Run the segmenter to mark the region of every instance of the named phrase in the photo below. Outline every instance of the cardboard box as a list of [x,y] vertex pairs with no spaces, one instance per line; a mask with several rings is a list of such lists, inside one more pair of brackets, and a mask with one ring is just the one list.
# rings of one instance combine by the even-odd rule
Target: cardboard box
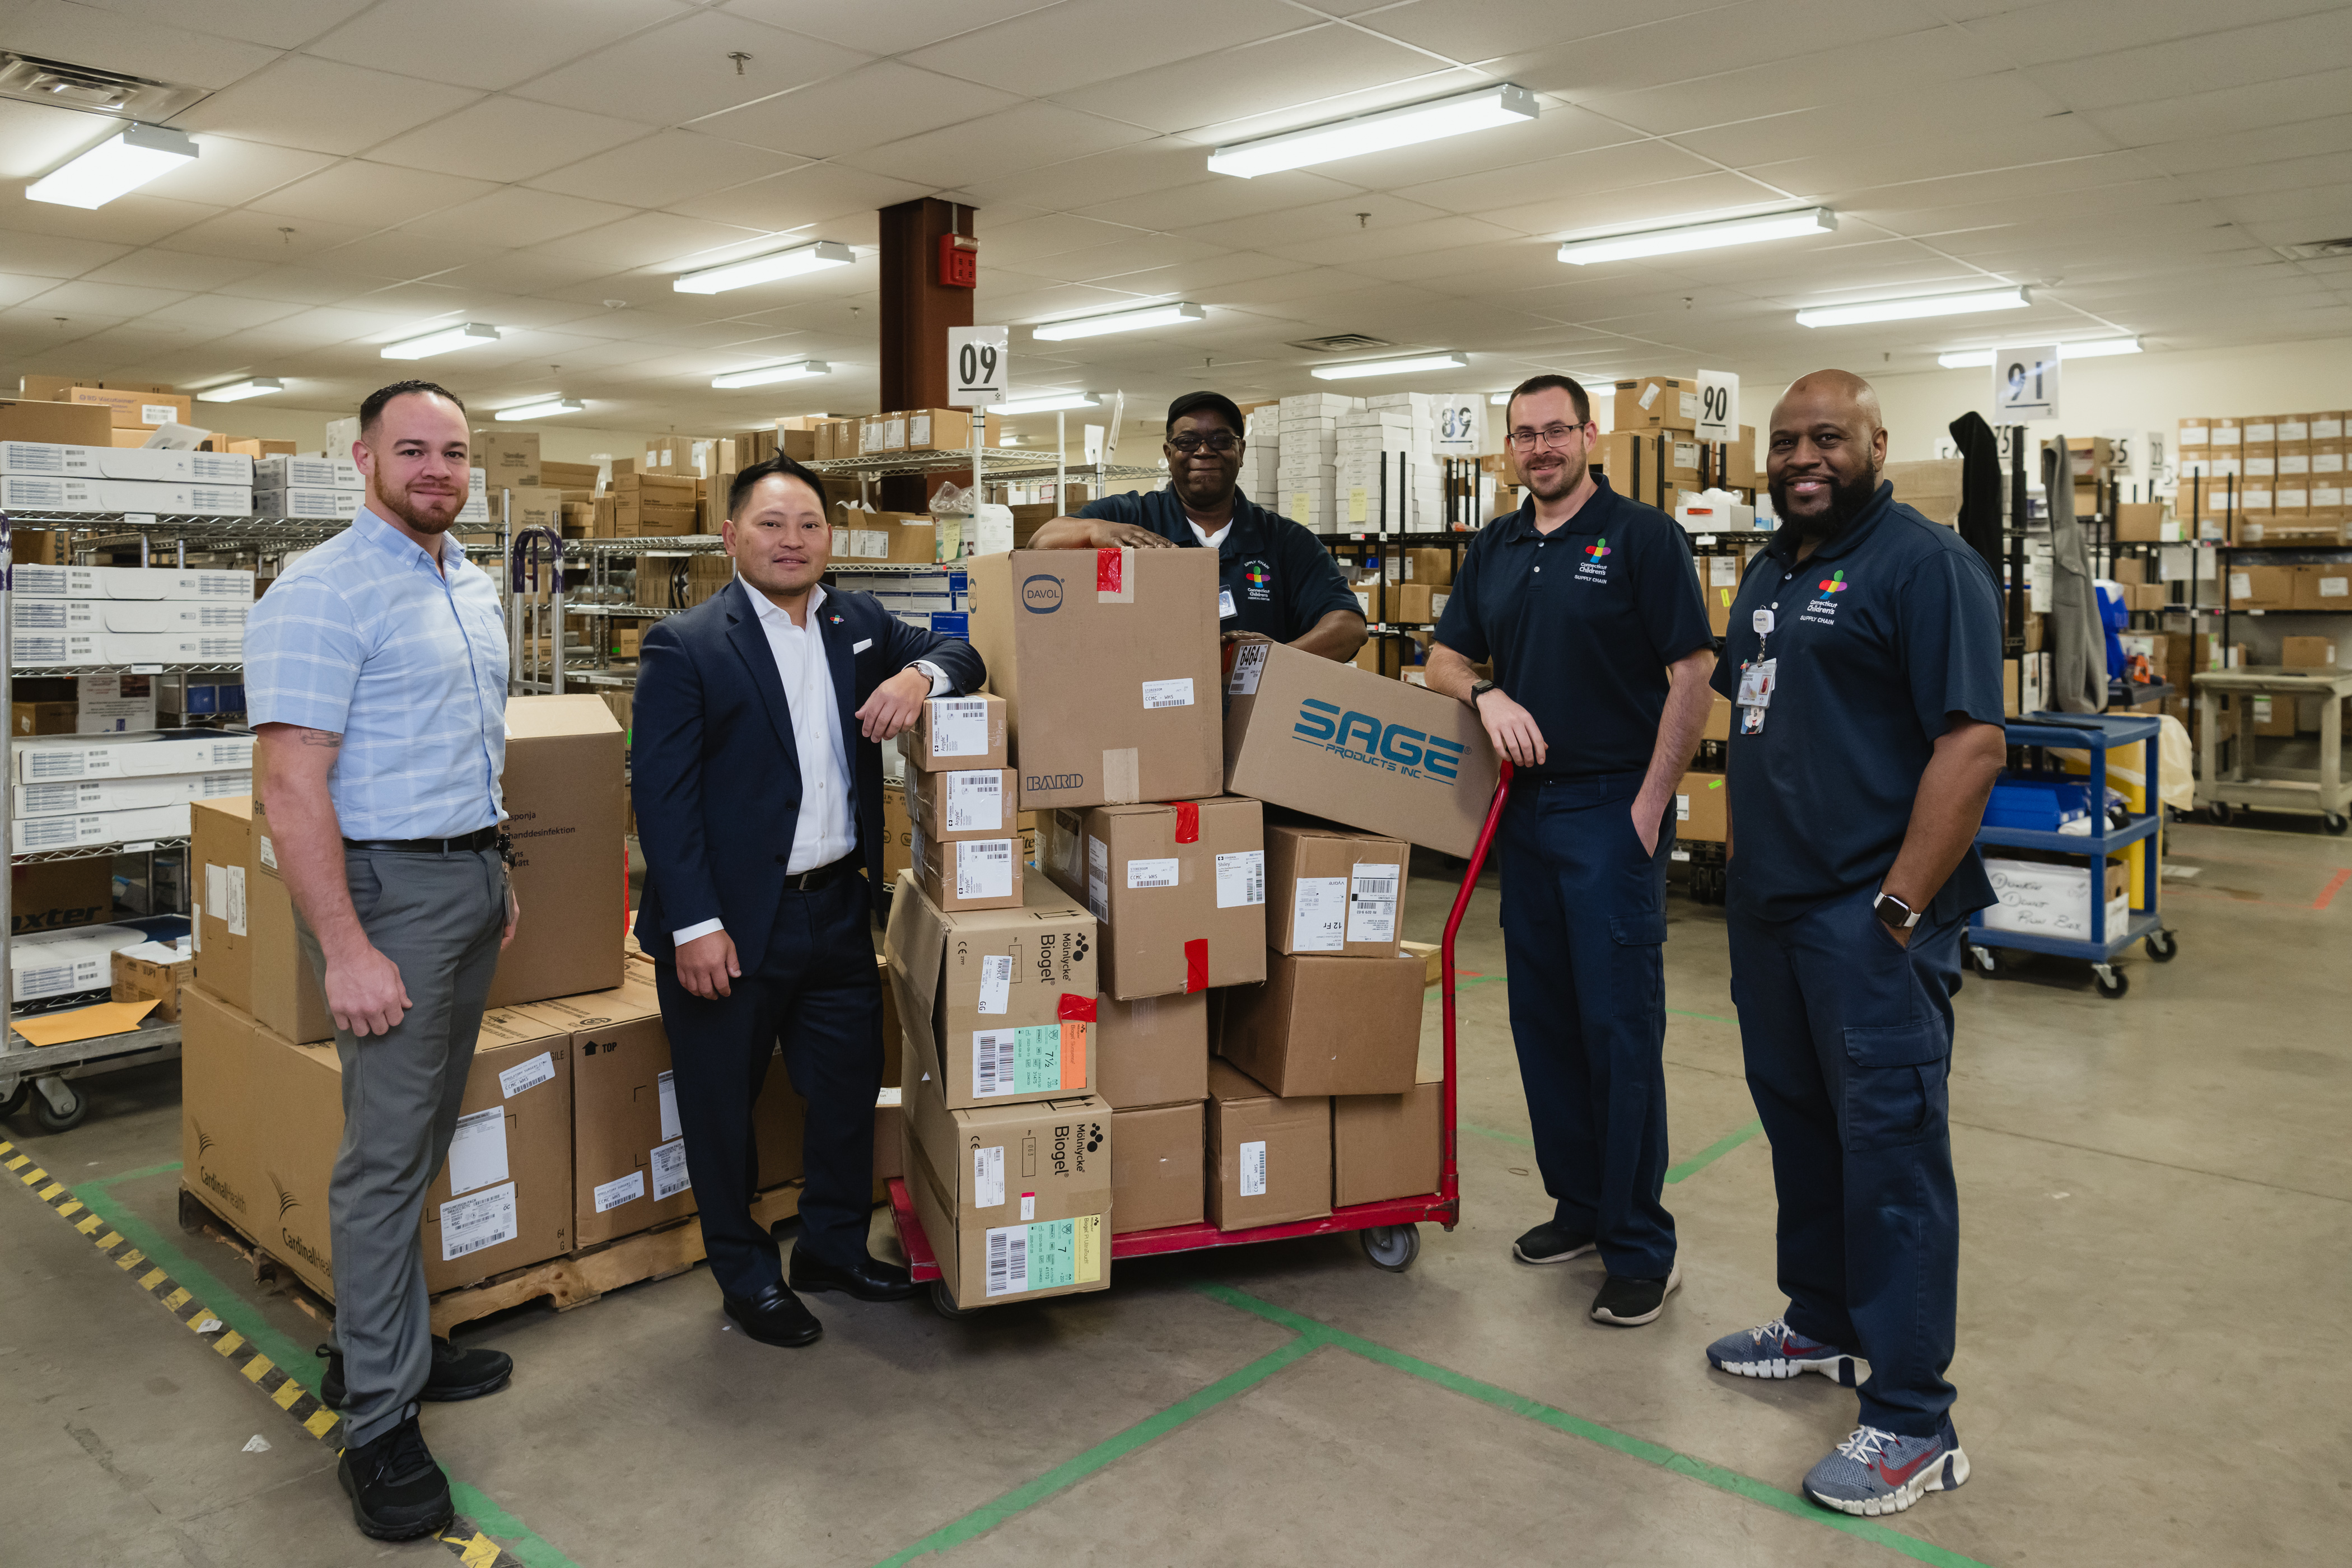
[[152,430],[165,424],[193,425],[193,397],[149,388],[113,388],[77,385],[58,393],[54,400],[70,405],[103,408],[108,414],[111,428]]
[[[2092,873],[2084,864],[2060,865],[1989,857],[1983,861],[2000,901],[1983,911],[1983,929],[2084,940],[2090,936],[2089,900]],[[2129,898],[2116,888],[2111,866],[2105,910],[2105,933],[2112,936],[2129,917]]]
[[1235,1230],[1318,1217],[1331,1212],[1331,1100],[1324,1096],[1281,1098],[1223,1060],[1211,1062],[1206,1142],[1209,1169],[1206,1191],[1208,1218],[1221,1230]]
[[472,433],[471,454],[475,466],[483,471],[485,489],[541,488],[543,479],[540,433],[492,426],[477,428]]
[[1091,1090],[1089,1037],[1099,986],[1096,958],[1099,939],[1094,917],[1039,879],[1025,884],[1025,902],[1018,909],[951,913],[928,900],[909,872],[902,874],[893,892],[885,947],[896,1004],[914,1056],[902,1071],[908,1081],[928,1072],[940,1085],[948,1108],[1059,1098]]
[[1404,1093],[1413,1086],[1421,1028],[1423,964],[1417,957],[1362,959],[1324,954],[1271,954],[1265,983],[1228,991],[1216,1053],[1279,1095]]
[[1261,805],[1255,800],[1222,795],[1207,801],[1056,810],[1045,822],[1040,868],[1075,900],[1083,900],[1100,923],[1102,991],[1122,1001],[1261,981],[1265,975],[1265,862]]
[[1114,1110],[1111,1116],[1112,1178],[1112,1228],[1114,1235],[1201,1224],[1205,1215],[1204,1171],[1205,1096],[1190,1103]]
[[1612,431],[1696,430],[1700,409],[1697,377],[1694,375],[1675,377],[1648,376],[1619,381],[1613,385]]
[[1728,794],[1724,774],[1694,771],[1684,773],[1675,794],[1674,821],[1678,842],[1724,843],[1728,837]]
[[961,409],[920,409],[908,412],[905,416],[904,448],[909,450],[950,450],[967,448],[971,445],[971,413]]
[[[902,790],[903,806],[912,829],[938,847],[972,839],[1002,839],[1015,833],[1014,783],[1011,770],[1001,768],[908,773]],[[1025,854],[1016,854],[1016,859],[1026,859]]]
[[1209,1091],[1209,993],[1198,990],[1187,996],[1139,996],[1129,1003],[1106,995],[1095,997],[1095,1026],[1091,1035],[1095,1089],[1114,1110],[1128,1110],[1145,1105],[1171,1105],[1181,1100],[1207,1099]]
[[2288,637],[2282,639],[2281,667],[2288,668],[2327,668],[2336,665],[2336,645],[2334,639],[2321,637]]
[[78,732],[79,708],[78,701],[47,702],[19,702],[11,704],[11,732],[18,736],[42,734],[74,734]]
[[1024,900],[1024,868],[1019,837],[1009,833],[1000,837],[965,838],[944,843],[932,841],[910,809],[910,873],[926,898],[940,910],[950,912],[1019,909]]
[[2116,506],[2115,540],[2123,542],[2162,542],[2165,538],[2164,524],[2165,508],[2161,502],[2120,502]]
[[1644,428],[1622,428],[1599,439],[1592,451],[1592,460],[1601,466],[1617,492],[1653,505],[1663,501],[1671,510],[1675,490],[1700,489],[1699,445],[1685,434]]
[[912,822],[903,784],[885,784],[883,799],[883,821],[885,838],[883,848],[883,876],[895,885],[901,871],[910,870],[912,864]]
[[97,857],[79,859],[11,866],[11,932],[16,936],[97,924],[111,916],[112,906],[111,861]]
[[2261,609],[2288,609],[2294,606],[2295,568],[2231,561],[2227,568],[2228,607],[2232,610]]
[[1332,1100],[1334,1207],[1435,1193],[1439,1187],[1443,1148],[1441,1081],[1422,1081],[1402,1095],[1339,1096]]
[[934,563],[940,536],[934,520],[927,513],[870,512],[855,507],[836,508],[831,554],[833,559],[866,564],[916,564]]
[[1105,1289],[1110,1278],[1109,1240],[1117,1140],[1109,1108],[1093,1095],[972,1109],[949,1109],[935,1091],[936,1082],[918,1079],[903,1094],[908,1188],[952,1299],[960,1308]]
[[568,1047],[562,1067],[572,1120],[572,1172],[567,1179],[566,1196],[579,1247],[609,1240],[695,1213],[673,1087],[670,1049],[651,977],[630,976],[615,987],[591,995],[556,999],[516,1011],[543,1022]]
[[1216,559],[1211,551],[1020,551],[975,558],[970,564],[971,643],[986,660],[992,689],[1003,697],[1024,810],[1207,797],[1220,793]]
[[196,802],[192,808],[189,858],[195,982],[235,1010],[249,1015],[253,1010],[253,942],[248,915],[248,868],[253,863],[256,835],[249,795]]
[[0,399],[0,439],[100,447],[111,446],[112,419],[106,407],[60,404],[51,400]]
[[[257,1167],[260,1146],[248,1131],[261,1105],[253,1087],[254,1029],[248,1018],[191,984],[183,993],[181,1086],[184,1185],[198,1193],[206,1205],[259,1241],[274,1217],[316,1223],[322,1258],[326,1212],[322,1206],[278,1216],[267,1181]],[[315,1141],[318,1130],[299,1128],[295,1136]],[[340,1106],[334,1122],[340,1130]]]
[[1397,956],[1410,849],[1402,840],[1318,825],[1269,824],[1265,829],[1265,942],[1279,953],[1327,952],[1362,957]]
[[915,724],[898,738],[898,746],[908,767],[920,771],[1003,769],[1009,766],[1006,705],[1002,697],[977,695],[931,698],[919,704]]
[[2352,541],[2352,529],[2341,516],[2314,512],[2299,517],[2273,512],[2258,518],[2248,516],[2238,522],[2238,543],[2252,546],[2313,548],[2335,548]]
[[1377,677],[1287,647],[1253,643],[1234,647],[1224,729],[1225,782],[1230,792],[1464,858],[1472,852],[1493,795],[1498,770],[1484,728],[1464,704],[1418,687]]
[[147,1023],[171,1022],[179,1020],[181,986],[194,978],[194,950],[153,942],[117,951],[111,954],[111,1000],[122,1003],[157,998],[158,1005],[147,1016]]
[[622,860],[625,823],[625,736],[610,710],[593,693],[511,698],[506,710],[508,739],[502,792],[517,861],[509,875],[523,916],[514,941],[501,954],[488,1001],[497,1007],[608,989],[622,980],[621,938],[628,915]]

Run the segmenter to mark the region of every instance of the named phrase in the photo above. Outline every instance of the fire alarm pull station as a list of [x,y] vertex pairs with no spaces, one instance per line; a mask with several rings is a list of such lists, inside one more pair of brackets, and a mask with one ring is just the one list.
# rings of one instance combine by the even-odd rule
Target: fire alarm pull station
[[939,237],[939,282],[940,286],[970,289],[977,288],[977,238],[968,236],[949,234]]

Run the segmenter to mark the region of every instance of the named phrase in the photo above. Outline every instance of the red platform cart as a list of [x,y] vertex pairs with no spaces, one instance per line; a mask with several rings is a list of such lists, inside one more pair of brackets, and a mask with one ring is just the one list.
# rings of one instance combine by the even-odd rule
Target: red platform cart
[[[1202,1223],[1115,1235],[1109,1253],[1113,1260],[1316,1236],[1356,1233],[1373,1265],[1398,1273],[1410,1267],[1419,1253],[1418,1223],[1433,1220],[1450,1231],[1459,1219],[1459,1184],[1456,1146],[1457,1031],[1454,954],[1456,936],[1499,823],[1513,770],[1505,760],[1494,796],[1445,925],[1441,953],[1443,1037],[1442,1157],[1439,1190],[1433,1194],[1347,1206],[1315,1219],[1228,1231]],[[903,1177],[887,1182],[893,1217],[915,1281],[930,1283],[933,1306],[945,1317],[962,1318],[982,1308],[960,1308],[950,1297],[935,1254],[914,1211]]]

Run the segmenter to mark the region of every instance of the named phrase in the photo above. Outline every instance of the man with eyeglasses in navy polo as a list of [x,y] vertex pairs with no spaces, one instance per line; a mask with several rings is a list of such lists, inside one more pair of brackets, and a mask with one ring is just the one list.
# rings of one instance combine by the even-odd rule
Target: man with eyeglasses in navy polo
[[[1512,1027],[1538,1163],[1556,1213],[1516,1240],[1513,1256],[1525,1264],[1557,1264],[1597,1250],[1607,1271],[1589,1314],[1599,1322],[1628,1327],[1654,1321],[1679,1280],[1673,1219],[1661,1202],[1666,1158],[1663,972],[1664,871],[1675,834],[1670,806],[1712,703],[1713,640],[1695,566],[1681,528],[1661,511],[1619,496],[1588,465],[1595,431],[1585,390],[1566,376],[1537,375],[1514,391],[1507,411],[1508,438],[1530,494],[1518,511],[1488,523],[1466,549],[1426,665],[1428,687],[1470,704],[1516,772],[1497,844]],[[1479,679],[1473,663],[1492,659],[1495,679]]]
[[1339,661],[1352,660],[1367,637],[1367,627],[1359,605],[1330,555],[1305,527],[1250,501],[1238,489],[1244,425],[1238,405],[1219,393],[1201,390],[1180,396],[1169,406],[1164,449],[1171,479],[1166,489],[1106,496],[1038,528],[1030,548],[1210,548],[1219,552],[1221,629],[1229,642],[1242,637],[1263,637]]

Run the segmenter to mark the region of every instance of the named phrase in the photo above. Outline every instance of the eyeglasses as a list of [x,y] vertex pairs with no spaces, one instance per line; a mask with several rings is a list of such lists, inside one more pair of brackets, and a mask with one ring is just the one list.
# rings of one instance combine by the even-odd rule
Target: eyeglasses
[[1210,433],[1204,437],[1195,432],[1186,432],[1166,437],[1166,445],[1180,454],[1189,457],[1197,453],[1204,447],[1211,452],[1220,455],[1231,454],[1240,444],[1239,438],[1229,430],[1217,430]]
[[1515,448],[1524,451],[1540,447],[1555,449],[1564,449],[1568,447],[1570,437],[1586,428],[1585,425],[1570,426],[1554,424],[1539,431],[1525,428],[1516,429],[1508,433],[1508,440]]

